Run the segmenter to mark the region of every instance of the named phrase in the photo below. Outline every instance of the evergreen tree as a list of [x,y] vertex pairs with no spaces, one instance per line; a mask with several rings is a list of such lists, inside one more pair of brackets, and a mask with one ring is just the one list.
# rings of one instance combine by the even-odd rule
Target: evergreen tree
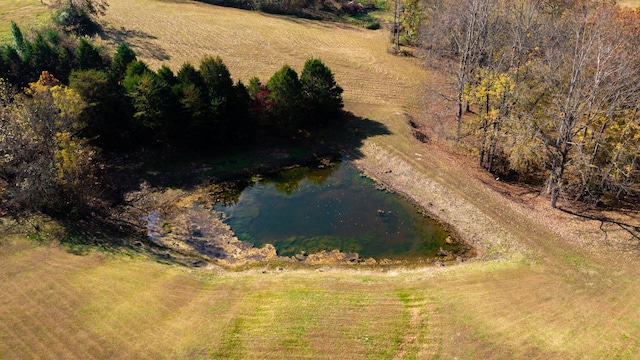
[[141,75],[137,84],[127,93],[135,109],[134,120],[140,125],[155,132],[156,139],[160,139],[164,137],[162,133],[171,117],[173,98],[170,86],[159,76],[151,70]]
[[44,36],[48,42],[54,46],[57,46],[61,44],[62,39],[58,30],[56,29],[45,29]]
[[179,85],[183,85],[192,84],[203,89],[204,85],[204,80],[201,75],[199,71],[194,68],[190,63],[184,63],[180,69],[177,74],[177,80]]
[[268,106],[279,130],[287,132],[293,131],[297,129],[301,123],[300,118],[302,114],[302,86],[296,73],[289,65],[285,65],[271,77],[265,86],[269,92],[267,95]]
[[133,91],[138,84],[142,76],[146,73],[151,72],[147,64],[141,61],[132,61],[127,67],[124,78],[122,81],[122,85],[127,92]]
[[157,75],[162,79],[170,86],[172,86],[176,84],[177,80],[175,75],[171,69],[168,66],[164,65],[157,71]]
[[129,125],[131,114],[122,95],[122,90],[108,73],[103,70],[97,70],[74,71],[70,76],[69,86],[80,95],[87,104],[80,117],[81,122],[86,125],[82,134],[104,149],[112,149],[125,147],[129,145],[130,132]]
[[211,102],[211,108],[213,116],[220,115],[224,117],[226,108],[230,99],[233,95],[233,83],[228,69],[220,57],[213,58],[211,57],[205,57],[201,62],[199,71],[202,76],[204,83],[206,89]]
[[96,69],[103,69],[104,65],[102,57],[96,48],[92,45],[84,38],[80,38],[79,44],[76,49],[76,57],[77,69],[81,70]]
[[262,87],[262,85],[258,77],[254,77],[249,80],[249,83],[247,89],[248,93],[252,100],[255,100]]
[[184,63],[176,76],[177,82],[175,92],[179,98],[180,103],[186,120],[197,123],[203,123],[208,114],[208,98],[204,86],[204,81],[199,71],[195,69],[190,63]]
[[14,44],[15,48],[18,53],[18,54],[23,55],[25,51],[26,46],[24,37],[20,29],[16,23],[12,21],[11,23],[12,37],[13,35]]
[[208,104],[206,100],[206,97],[203,93],[201,88],[192,83],[188,83],[180,86],[178,96],[185,119],[194,122],[202,123],[207,116]]
[[330,118],[338,115],[343,107],[342,95],[343,89],[337,84],[331,71],[320,59],[310,59],[306,61],[300,77],[304,105],[307,110],[310,117],[317,120],[326,121]]
[[55,74],[64,82],[68,82],[68,78],[72,71],[74,55],[72,51],[62,44],[57,46],[57,56],[58,54],[57,65],[55,70]]
[[29,81],[35,79],[29,79],[27,74],[29,71],[28,67],[26,66],[17,50],[11,46],[6,46],[3,50],[2,54],[2,58],[4,63],[7,70],[5,73],[9,81],[13,84],[18,86],[22,86],[26,85]]
[[9,72],[9,65],[7,60],[4,55],[4,53],[5,47],[0,47],[0,74],[4,74],[4,80],[8,80],[7,79]]
[[243,138],[247,137],[252,133],[252,129],[249,129],[248,119],[249,121],[249,105],[251,101],[247,87],[239,80],[234,86],[234,98],[231,104],[231,111],[232,116],[230,128],[230,132],[236,138]]
[[29,47],[29,65],[34,72],[39,73],[43,71],[47,71],[52,72],[58,68],[59,55],[57,49],[51,46],[40,33],[38,33],[34,42]]
[[129,45],[123,42],[118,47],[113,57],[111,65],[111,70],[113,74],[118,80],[122,80],[124,78],[128,65],[133,62],[137,60],[135,53],[129,46]]
[[231,103],[234,98],[234,92],[233,83],[228,69],[220,57],[213,58],[211,57],[205,57],[202,61],[200,65],[199,71],[203,79],[205,91],[209,102],[209,114],[208,119],[209,123],[209,130],[216,141],[223,141],[227,135],[231,115],[229,110],[233,107]]

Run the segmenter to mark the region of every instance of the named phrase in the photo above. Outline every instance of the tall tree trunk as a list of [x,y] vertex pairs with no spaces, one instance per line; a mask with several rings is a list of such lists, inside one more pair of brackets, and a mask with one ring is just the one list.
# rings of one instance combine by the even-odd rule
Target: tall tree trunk
[[565,114],[561,123],[555,145],[557,152],[554,156],[553,159],[550,178],[547,191],[551,196],[551,207],[556,208],[557,206],[557,201],[561,190],[564,174],[568,160],[569,151],[571,147],[572,133],[575,125],[576,117],[572,115]]
[[464,86],[464,82],[461,87],[459,84],[459,88],[457,98],[457,104],[456,125],[456,136],[455,134],[456,141],[460,141],[461,128],[463,109],[463,103],[462,99]]

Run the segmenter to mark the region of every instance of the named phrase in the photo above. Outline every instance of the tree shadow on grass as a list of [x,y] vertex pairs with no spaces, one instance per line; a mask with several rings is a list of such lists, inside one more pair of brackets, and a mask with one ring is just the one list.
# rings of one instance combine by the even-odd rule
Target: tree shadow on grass
[[166,50],[155,41],[157,37],[143,31],[128,29],[122,27],[118,28],[112,27],[103,27],[102,31],[98,34],[102,40],[117,46],[123,42],[129,44],[138,56],[150,58],[160,61],[165,61],[170,59],[170,56]]
[[640,222],[633,224],[629,222],[620,221],[607,216],[600,212],[591,213],[584,211],[575,211],[564,208],[560,208],[561,211],[578,217],[587,220],[591,220],[600,222],[600,229],[604,236],[604,241],[609,243],[609,233],[613,233],[621,231],[629,236],[628,241],[629,245],[637,250],[640,250]]
[[[96,252],[104,254],[149,258],[161,263],[188,266],[202,266],[202,259],[192,255],[186,255],[174,250],[159,246],[148,240],[146,233],[136,224],[121,218],[117,218],[108,212],[97,209],[88,216],[78,217],[71,219],[55,219],[63,228],[54,236],[69,253],[80,256],[84,256]],[[31,236],[35,240],[42,239],[39,229],[34,229]]]
[[391,135],[391,133],[387,126],[372,119],[359,117],[350,112],[344,113],[344,120],[342,125],[338,127],[326,129],[317,133],[316,136],[320,139],[316,145],[320,151],[325,150],[328,152],[334,152],[343,154],[355,159],[363,157],[363,153],[361,152],[361,148],[365,140],[372,137]]

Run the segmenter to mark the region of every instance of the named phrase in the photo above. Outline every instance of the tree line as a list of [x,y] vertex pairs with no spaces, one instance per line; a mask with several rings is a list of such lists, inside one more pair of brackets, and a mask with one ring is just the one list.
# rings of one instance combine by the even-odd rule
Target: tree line
[[14,42],[0,48],[0,174],[3,203],[20,208],[69,212],[68,207],[84,203],[82,198],[99,191],[94,169],[100,154],[146,148],[161,152],[168,149],[181,150],[209,150],[231,145],[253,144],[276,139],[280,142],[312,137],[316,130],[339,124],[342,112],[342,89],[336,82],[332,71],[319,59],[308,59],[300,75],[286,64],[264,83],[255,76],[246,85],[233,79],[221,58],[208,56],[202,59],[197,68],[187,62],[175,73],[166,65],[154,71],[136,57],[135,52],[125,43],[121,44],[112,56],[106,55],[85,38],[54,29],[37,32],[29,39],[13,24]]
[[637,197],[640,192],[640,10],[624,9],[608,2],[585,0],[521,0],[510,2],[495,0],[428,0],[423,10],[425,24],[422,29],[422,45],[433,57],[446,60],[455,95],[456,111],[455,140],[471,145],[477,151],[479,164],[491,172],[503,175],[514,173],[526,178],[545,178],[545,191],[550,197],[551,206],[556,208],[559,198],[599,204],[603,201]]

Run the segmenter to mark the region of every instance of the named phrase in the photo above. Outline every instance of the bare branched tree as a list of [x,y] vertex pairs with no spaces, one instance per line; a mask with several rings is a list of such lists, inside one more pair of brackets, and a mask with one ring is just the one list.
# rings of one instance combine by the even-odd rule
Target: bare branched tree
[[456,109],[456,139],[460,139],[460,134],[463,114],[465,109],[463,95],[466,84],[470,81],[472,72],[490,60],[492,38],[495,34],[496,15],[495,11],[497,0],[444,0],[429,7],[430,14],[424,34],[427,39],[427,46],[435,47],[440,55],[455,57],[457,64],[455,72]]
[[[629,101],[638,96],[638,54],[636,49],[629,47],[624,33],[617,25],[617,9],[611,6],[587,7],[583,5],[577,9],[567,12],[563,18],[548,29],[548,42],[545,46],[543,58],[539,68],[540,76],[548,87],[548,102],[543,115],[538,118],[540,122],[540,134],[548,149],[550,161],[550,173],[547,185],[547,193],[551,195],[551,206],[555,208],[560,193],[567,180],[565,176],[569,165],[575,171],[582,172],[583,186],[579,192],[584,192],[593,175],[592,166],[602,148],[596,144],[603,139],[603,131],[621,115],[628,113]],[[591,149],[591,156],[586,156],[586,149]]]
[[525,0],[514,2],[501,2],[493,0],[431,0],[426,5],[427,24],[423,31],[426,46],[449,66],[456,107],[456,139],[461,140],[461,126],[465,105],[472,104],[475,114],[467,123],[482,166],[492,172],[495,157],[500,156],[510,170],[547,176],[546,190],[552,207],[556,207],[561,193],[582,201],[599,201],[605,193],[615,197],[638,193],[640,178],[639,156],[640,136],[640,11],[624,10],[612,4],[597,0]]

